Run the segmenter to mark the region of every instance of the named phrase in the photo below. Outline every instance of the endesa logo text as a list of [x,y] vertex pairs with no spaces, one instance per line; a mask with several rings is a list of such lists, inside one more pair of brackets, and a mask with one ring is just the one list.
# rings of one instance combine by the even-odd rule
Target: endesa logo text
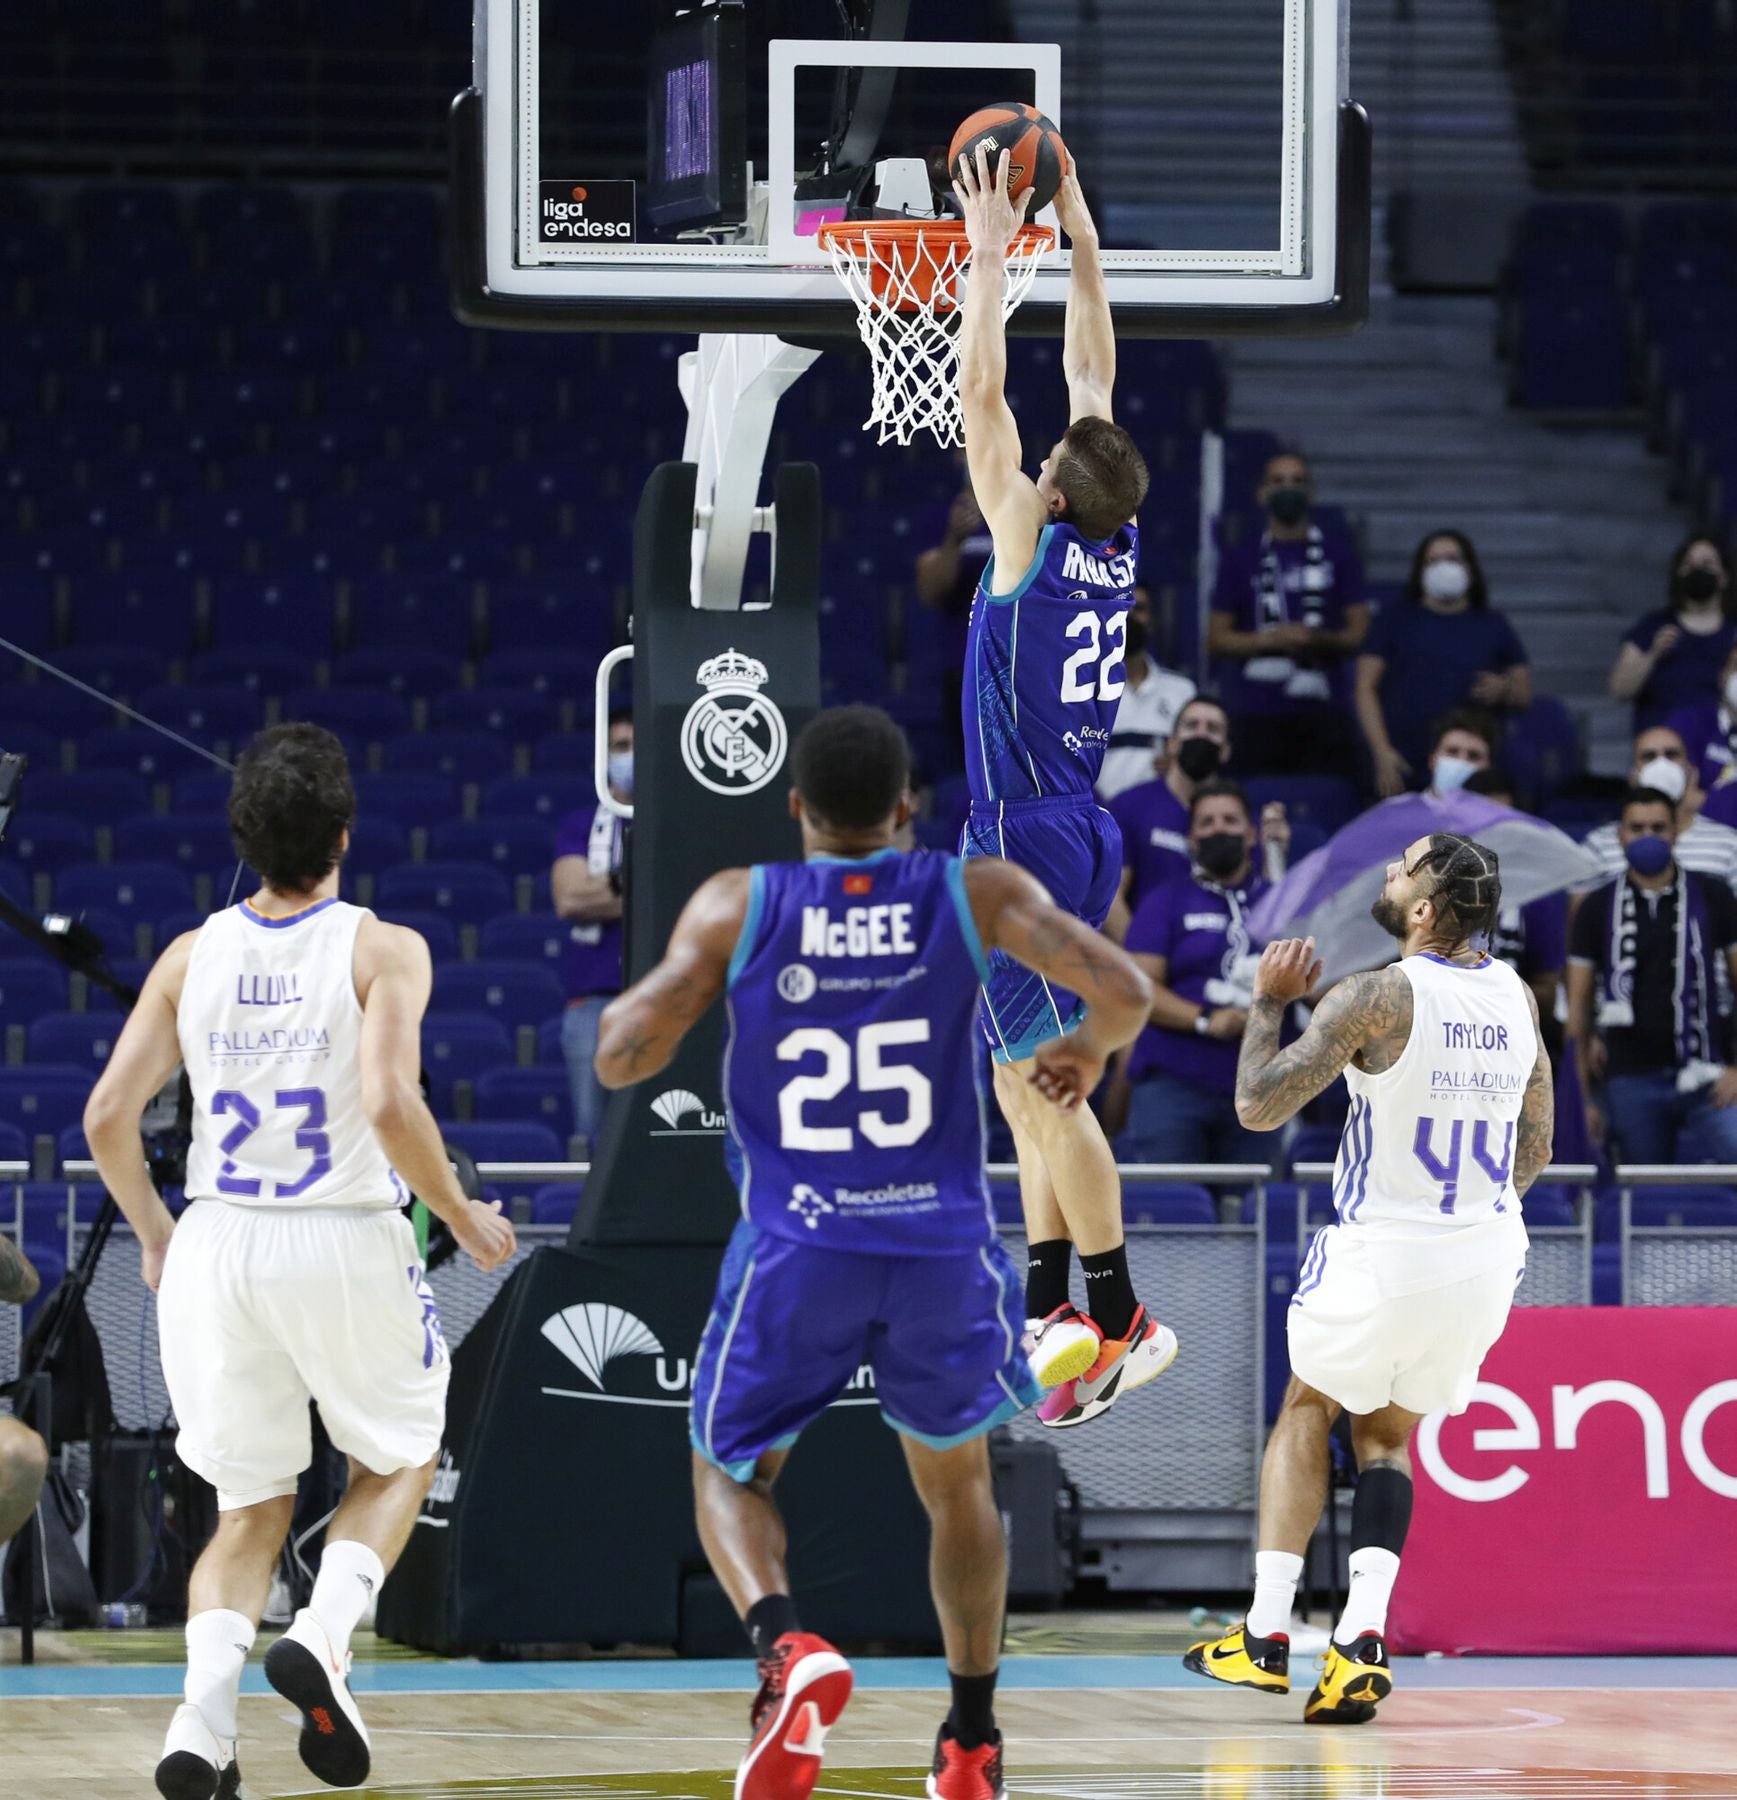
[[[1474,1427],[1470,1436],[1476,1463],[1461,1454],[1455,1467],[1441,1443],[1446,1414],[1431,1415],[1417,1431],[1417,1453],[1429,1475],[1446,1493],[1467,1502],[1496,1502],[1517,1493],[1543,1466],[1534,1456],[1579,1450],[1584,1420],[1598,1407],[1620,1407],[1632,1414],[1633,1461],[1648,1500],[1669,1500],[1674,1483],[1688,1478],[1722,1498],[1737,1499],[1737,1468],[1720,1468],[1707,1448],[1708,1425],[1720,1408],[1737,1403],[1737,1378],[1714,1382],[1695,1393],[1676,1420],[1647,1388],[1627,1379],[1600,1379],[1583,1385],[1553,1384],[1543,1415],[1511,1388],[1481,1380],[1474,1389],[1470,1407],[1491,1406],[1505,1414],[1505,1425]],[[1597,1478],[1608,1483],[1612,1474],[1607,1456]],[[1483,1459],[1501,1456],[1500,1464]]]
[[576,244],[604,241],[631,242],[635,236],[635,183],[627,179],[584,182],[540,181],[537,222],[538,242],[545,245]]

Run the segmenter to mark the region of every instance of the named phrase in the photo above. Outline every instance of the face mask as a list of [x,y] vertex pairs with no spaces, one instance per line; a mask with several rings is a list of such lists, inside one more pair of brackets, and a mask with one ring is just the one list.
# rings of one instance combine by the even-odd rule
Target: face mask
[[1135,656],[1144,653],[1148,640],[1148,631],[1145,622],[1135,614],[1131,613],[1127,616],[1125,643],[1127,656]]
[[1463,758],[1444,755],[1436,757],[1432,767],[1433,786],[1438,793],[1448,793],[1462,788],[1480,766]]
[[1241,867],[1248,855],[1248,845],[1245,836],[1236,833],[1222,832],[1207,835],[1198,840],[1195,849],[1196,860],[1208,875],[1221,880],[1229,877]]
[[1703,566],[1698,566],[1679,573],[1675,579],[1674,586],[1677,597],[1691,604],[1703,604],[1716,598],[1720,588],[1719,576],[1713,569]]
[[1310,502],[1307,489],[1296,486],[1279,486],[1269,490],[1266,502],[1267,512],[1276,523],[1288,527],[1300,523],[1308,514]]
[[624,795],[631,796],[633,789],[633,751],[609,752],[607,759],[607,778],[610,784]]
[[1625,856],[1630,867],[1642,876],[1652,876],[1662,873],[1672,860],[1672,848],[1671,843],[1662,837],[1650,835],[1633,840],[1625,846]]
[[1176,761],[1183,775],[1191,781],[1200,781],[1209,777],[1219,768],[1222,758],[1221,747],[1208,738],[1192,737],[1181,740],[1176,751]]
[[1664,756],[1655,756],[1642,764],[1637,777],[1638,784],[1662,793],[1674,803],[1682,799],[1688,784],[1687,774],[1681,765]]
[[1451,601],[1463,598],[1468,594],[1471,584],[1470,572],[1466,564],[1457,560],[1444,560],[1427,564],[1422,572],[1421,581],[1423,594],[1430,599]]

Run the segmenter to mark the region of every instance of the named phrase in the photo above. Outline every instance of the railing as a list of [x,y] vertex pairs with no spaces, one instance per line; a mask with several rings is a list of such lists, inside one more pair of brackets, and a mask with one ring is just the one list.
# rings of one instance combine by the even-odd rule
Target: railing
[[1693,1224],[1639,1226],[1632,1221],[1636,1188],[1737,1187],[1737,1165],[1622,1165],[1616,1170],[1620,1203],[1622,1298],[1625,1305],[1672,1306],[1737,1304],[1737,1227]]

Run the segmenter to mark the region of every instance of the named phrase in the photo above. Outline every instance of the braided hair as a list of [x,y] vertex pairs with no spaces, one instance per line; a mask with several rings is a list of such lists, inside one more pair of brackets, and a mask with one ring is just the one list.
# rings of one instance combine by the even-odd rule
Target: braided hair
[[1498,853],[1462,835],[1436,832],[1430,836],[1430,849],[1414,868],[1413,875],[1428,867],[1436,879],[1427,897],[1434,901],[1442,930],[1456,943],[1468,943],[1477,937],[1492,938],[1497,928],[1501,901],[1501,885]]

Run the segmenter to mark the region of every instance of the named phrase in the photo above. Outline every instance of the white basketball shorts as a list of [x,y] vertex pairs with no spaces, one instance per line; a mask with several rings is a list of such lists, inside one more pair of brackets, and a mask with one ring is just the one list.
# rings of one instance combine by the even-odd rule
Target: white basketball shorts
[[449,1358],[411,1225],[400,1211],[240,1207],[203,1199],[187,1207],[172,1237],[159,1294],[161,1360],[179,1428],[178,1449],[184,1462],[218,1489],[220,1507],[228,1510],[291,1494],[312,1453],[308,1400],[316,1401],[332,1444],[378,1475],[420,1465],[436,1454],[443,1437]]
[[1330,1227],[1319,1233],[1307,1257],[1287,1316],[1291,1369],[1300,1380],[1360,1417],[1394,1404],[1420,1414],[1465,1411],[1484,1358],[1502,1335],[1523,1268],[1524,1239],[1514,1255],[1478,1274],[1437,1287],[1395,1294],[1376,1266],[1377,1250],[1344,1228]]

